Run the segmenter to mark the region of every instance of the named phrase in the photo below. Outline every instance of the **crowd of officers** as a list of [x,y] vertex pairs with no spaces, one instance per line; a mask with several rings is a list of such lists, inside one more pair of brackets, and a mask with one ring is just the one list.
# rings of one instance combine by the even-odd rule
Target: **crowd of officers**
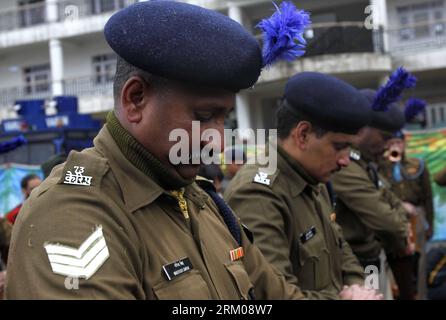
[[[106,40],[118,56],[115,84],[115,106],[94,142],[94,147],[80,152],[71,152],[65,162],[57,166],[23,205],[14,226],[8,260],[6,280],[6,299],[298,299],[424,299],[426,292],[425,242],[433,235],[433,210],[428,169],[424,162],[406,157],[404,136],[398,135],[405,123],[404,114],[396,103],[372,109],[378,88],[360,90],[335,77],[317,72],[301,72],[289,79],[276,114],[278,139],[269,143],[270,152],[277,151],[277,169],[270,173],[258,164],[243,164],[225,185],[223,199],[210,181],[196,177],[200,166],[189,164],[172,165],[167,157],[173,145],[168,136],[173,129],[181,128],[190,133],[192,121],[200,121],[202,131],[210,128],[222,131],[225,115],[234,105],[236,92],[254,85],[263,66],[258,42],[239,25],[223,15],[196,6],[168,1],[139,2],[115,14],[105,26]],[[66,288],[67,279],[77,279],[76,290]],[[213,30],[213,36],[201,35],[201,29]]]

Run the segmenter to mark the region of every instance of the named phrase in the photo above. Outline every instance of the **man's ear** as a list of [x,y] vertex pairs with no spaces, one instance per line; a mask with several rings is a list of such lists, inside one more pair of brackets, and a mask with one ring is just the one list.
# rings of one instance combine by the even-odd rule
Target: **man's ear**
[[141,77],[137,76],[131,76],[125,83],[122,89],[121,94],[121,104],[123,115],[129,123],[139,123],[142,118],[142,112],[147,103],[148,96],[149,86]]
[[305,150],[307,146],[310,136],[312,132],[312,124],[307,121],[300,121],[296,127],[292,129],[291,134],[292,137],[294,142],[301,150]]

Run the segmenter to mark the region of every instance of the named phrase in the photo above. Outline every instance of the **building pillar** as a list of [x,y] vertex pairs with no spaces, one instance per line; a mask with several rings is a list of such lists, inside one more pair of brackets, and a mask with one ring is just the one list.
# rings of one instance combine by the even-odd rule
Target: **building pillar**
[[245,92],[243,92],[236,95],[236,115],[239,132],[239,139],[243,141],[244,140],[248,140],[252,138],[249,130],[243,130],[252,128],[250,116],[249,99],[249,95]]
[[[236,116],[238,125],[239,133],[239,139],[244,140],[248,140],[251,138],[248,132],[243,132],[243,129],[248,129],[252,127],[250,119],[249,104],[249,94],[243,92],[236,95]],[[228,3],[228,15],[230,18],[243,25],[243,13],[242,8],[238,5],[234,3]]]
[[63,53],[62,42],[58,39],[51,39],[49,43],[50,56],[51,74],[51,84],[53,98],[55,96],[63,95]]
[[58,3],[57,5],[58,0],[46,0],[46,16],[47,22],[51,23],[53,22],[57,22],[58,18]]
[[372,12],[371,12],[373,20],[373,24],[378,26],[382,28],[383,35],[382,33],[383,48],[384,52],[389,52],[389,28],[387,10],[388,10],[387,5],[387,0],[370,0],[370,4],[372,5]]

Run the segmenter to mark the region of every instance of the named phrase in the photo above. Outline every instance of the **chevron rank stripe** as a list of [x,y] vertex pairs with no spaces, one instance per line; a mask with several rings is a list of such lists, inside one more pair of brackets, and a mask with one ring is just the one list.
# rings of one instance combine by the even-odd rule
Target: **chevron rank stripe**
[[65,276],[88,279],[100,268],[109,257],[109,251],[102,231],[102,227],[100,225],[80,246],[78,249],[58,244],[46,243],[44,247],[47,253],[51,266],[53,272]]

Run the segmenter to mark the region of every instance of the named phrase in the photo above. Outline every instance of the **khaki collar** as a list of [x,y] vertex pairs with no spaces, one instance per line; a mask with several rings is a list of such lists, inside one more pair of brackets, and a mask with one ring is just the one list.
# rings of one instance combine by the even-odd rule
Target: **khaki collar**
[[[172,197],[168,190],[165,190],[152,179],[137,168],[125,157],[119,148],[105,125],[94,140],[94,144],[98,151],[106,157],[114,175],[121,189],[126,207],[130,212],[134,212],[143,207],[150,204],[163,195]],[[189,200],[196,204],[198,207],[203,208],[209,197],[205,192],[194,183],[185,187],[185,192],[184,196]]]
[[[277,162],[278,168],[281,173],[289,177],[288,181],[292,181],[291,190],[291,195],[294,197],[302,193],[309,185],[307,181],[296,171],[283,154],[284,150],[281,152],[277,152]],[[276,146],[279,148],[281,146]]]
[[127,160],[115,142],[107,128],[107,125],[105,125],[94,140],[95,147],[106,157],[120,187],[123,194],[125,204],[128,209],[133,212],[142,207],[151,203],[165,192],[161,187]]

